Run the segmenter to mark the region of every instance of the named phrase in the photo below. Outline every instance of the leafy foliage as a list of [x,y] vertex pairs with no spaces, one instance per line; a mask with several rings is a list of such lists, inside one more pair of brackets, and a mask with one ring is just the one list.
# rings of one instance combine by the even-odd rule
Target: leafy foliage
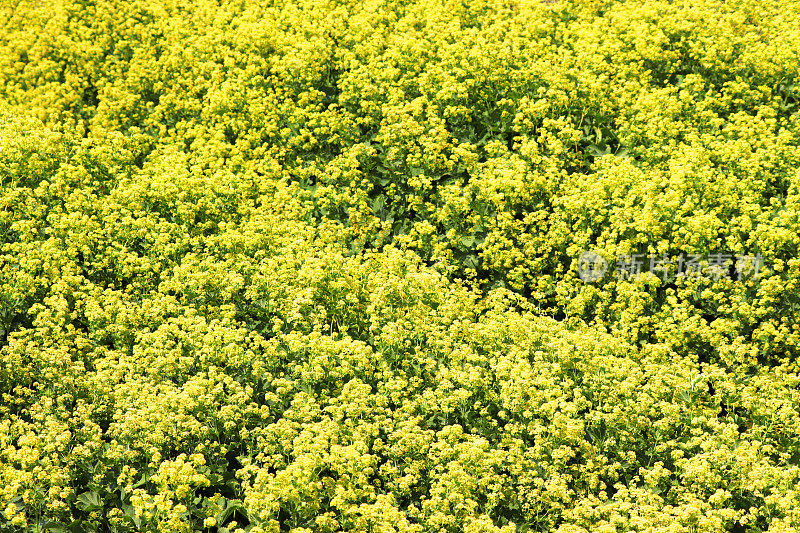
[[[137,0],[8,0],[0,9],[0,531],[429,532],[794,532],[800,525],[800,259],[800,129],[797,73],[800,69],[800,3],[753,0],[509,1],[279,0],[274,2]],[[594,249],[612,265],[618,257],[638,252],[674,262],[682,255],[761,254],[764,263],[758,277],[606,277],[590,285],[579,278],[576,258]]]

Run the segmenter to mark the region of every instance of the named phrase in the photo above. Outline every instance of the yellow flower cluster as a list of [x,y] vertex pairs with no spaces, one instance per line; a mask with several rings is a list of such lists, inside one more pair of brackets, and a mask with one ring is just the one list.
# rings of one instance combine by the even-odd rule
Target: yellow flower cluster
[[[800,3],[757,0],[280,0],[265,3],[227,0],[14,0],[0,9],[0,531],[295,533],[325,532],[426,533],[797,532],[800,520]],[[612,276],[616,259],[633,253],[674,262],[687,255],[760,254],[759,276],[725,276],[709,268],[697,276]],[[591,249],[608,261],[611,273],[591,284],[581,280],[577,258]]]

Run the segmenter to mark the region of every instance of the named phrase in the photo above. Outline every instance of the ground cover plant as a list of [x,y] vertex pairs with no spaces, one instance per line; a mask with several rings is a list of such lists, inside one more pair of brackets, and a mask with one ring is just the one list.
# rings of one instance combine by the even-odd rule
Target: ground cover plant
[[[755,0],[413,0],[129,0],[1,0],[0,22],[0,532],[536,532],[797,532],[800,528],[800,150],[800,2]],[[598,260],[598,276],[587,279],[583,253]],[[642,258],[641,272],[624,270]]]

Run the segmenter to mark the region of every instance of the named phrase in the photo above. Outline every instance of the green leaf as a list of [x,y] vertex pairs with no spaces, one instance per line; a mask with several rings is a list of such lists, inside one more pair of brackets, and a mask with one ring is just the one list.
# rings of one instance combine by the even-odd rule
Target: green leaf
[[42,527],[43,529],[52,533],[87,533],[96,531],[98,529],[85,521],[76,520],[68,524],[65,524],[61,522],[49,521],[45,522]]
[[102,509],[103,502],[100,498],[98,493],[93,491],[89,491],[77,496],[78,507],[87,512]]
[[225,499],[224,509],[217,514],[216,520],[218,524],[223,524],[234,512],[238,512],[241,515],[246,517],[245,509],[240,501],[236,500],[229,500]]
[[373,212],[376,216],[380,216],[383,211],[385,204],[385,195],[379,195],[373,200],[372,204],[372,208]]
[[123,507],[123,510],[127,519],[134,524],[137,529],[141,529],[141,520],[137,517],[133,506],[129,504],[125,504]]
[[139,481],[134,485],[133,484],[133,488],[138,488],[140,487],[149,481],[149,477],[147,473],[143,473],[143,474]]
[[69,533],[69,531],[65,525],[59,522],[45,522],[43,526],[43,530],[49,531],[53,533]]

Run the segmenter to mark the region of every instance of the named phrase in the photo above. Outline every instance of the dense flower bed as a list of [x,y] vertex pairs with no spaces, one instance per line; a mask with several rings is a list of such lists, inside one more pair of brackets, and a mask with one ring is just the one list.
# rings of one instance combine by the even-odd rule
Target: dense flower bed
[[[800,3],[757,0],[554,0],[279,0],[264,2],[193,0],[12,0],[0,8],[0,532],[471,532],[798,532],[800,518]],[[608,264],[606,275],[584,280],[578,258],[587,250]],[[670,266],[625,277],[619,267],[633,255]],[[758,257],[760,270],[741,276],[737,264],[712,264],[722,257]],[[699,259],[697,276],[678,272],[688,256]]]

